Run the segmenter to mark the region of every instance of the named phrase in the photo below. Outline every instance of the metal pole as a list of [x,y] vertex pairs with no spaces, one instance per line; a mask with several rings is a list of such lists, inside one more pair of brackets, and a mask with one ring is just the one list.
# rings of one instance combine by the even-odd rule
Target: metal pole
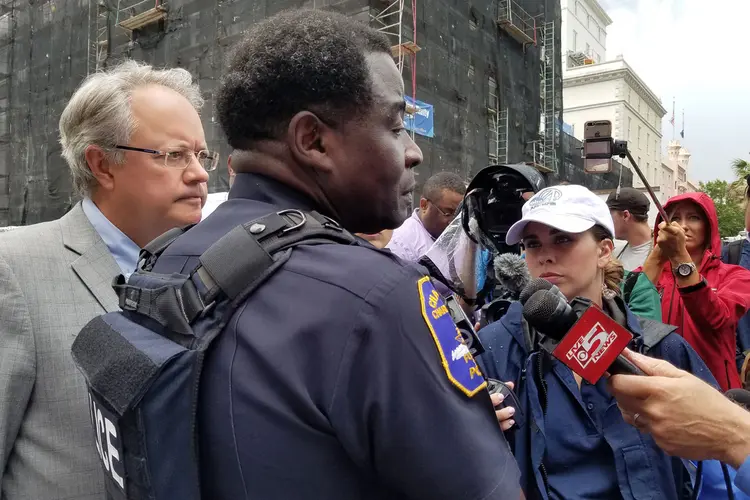
[[629,150],[627,150],[626,155],[648,192],[664,222],[671,224],[670,218],[665,211],[663,207],[655,195],[655,193],[632,156]]

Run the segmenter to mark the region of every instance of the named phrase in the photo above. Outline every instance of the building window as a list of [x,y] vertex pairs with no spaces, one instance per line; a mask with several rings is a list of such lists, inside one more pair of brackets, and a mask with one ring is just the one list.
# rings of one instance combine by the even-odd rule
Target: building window
[[599,63],[600,61],[600,57],[598,53],[596,52],[594,52],[594,59],[596,63]]
[[490,76],[488,79],[489,94],[488,103],[488,108],[494,110],[498,110],[498,104],[497,85],[495,77]]
[[631,89],[628,85],[627,87],[627,102],[630,103],[631,99]]
[[628,142],[631,138],[632,122],[632,118],[630,117],[628,117],[628,121],[627,138]]
[[576,52],[577,50],[577,39],[578,33],[574,30],[573,29],[572,36],[572,48],[573,52]]
[[650,155],[650,133],[647,133],[646,138],[646,147],[647,155]]
[[646,115],[647,119],[647,122],[651,123],[650,122],[650,108],[647,107]]
[[580,14],[580,4],[577,0],[575,3],[575,14],[577,18]]
[[656,180],[654,176],[653,178],[651,175],[650,162],[647,162],[646,165],[646,178],[651,182]]
[[641,126],[638,126],[637,145],[638,149],[641,149],[641,130],[642,130]]
[[587,57],[591,55],[591,51],[589,43],[586,43],[585,48],[585,53]]
[[591,22],[592,18],[589,14],[587,17],[587,27],[590,31],[591,27]]

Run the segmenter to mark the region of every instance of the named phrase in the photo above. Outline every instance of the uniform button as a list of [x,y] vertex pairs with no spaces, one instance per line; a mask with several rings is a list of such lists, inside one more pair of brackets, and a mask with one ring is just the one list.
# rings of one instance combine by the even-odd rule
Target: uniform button
[[587,409],[589,410],[593,410],[594,406],[592,403],[588,403],[587,405]]

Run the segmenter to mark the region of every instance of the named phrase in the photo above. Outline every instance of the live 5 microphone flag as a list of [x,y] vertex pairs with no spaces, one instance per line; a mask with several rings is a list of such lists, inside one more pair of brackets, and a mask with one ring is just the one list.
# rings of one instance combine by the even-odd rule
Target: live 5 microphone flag
[[552,354],[569,368],[591,384],[596,384],[599,379],[609,368],[633,338],[632,334],[606,315],[598,306],[594,305],[586,309],[569,333],[564,337]]
[[533,280],[521,294],[520,300],[523,305],[523,315],[530,326],[543,335],[540,346],[590,383],[595,384],[604,373],[643,375],[642,371],[620,354],[633,338],[630,332],[611,318],[593,302],[581,297],[576,297],[569,305],[562,294],[555,293],[551,284],[549,290],[542,287],[544,280]]

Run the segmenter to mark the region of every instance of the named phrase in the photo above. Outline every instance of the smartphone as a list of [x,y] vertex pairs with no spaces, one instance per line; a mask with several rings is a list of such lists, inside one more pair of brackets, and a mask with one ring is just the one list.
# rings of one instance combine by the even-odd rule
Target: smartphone
[[584,148],[583,152],[585,173],[596,174],[601,174],[611,172],[613,164],[612,155],[612,126],[611,121],[607,120],[587,121],[584,126]]
[[598,121],[589,121],[584,124],[584,140],[593,139],[597,139],[612,138],[612,125],[610,120],[600,120]]

